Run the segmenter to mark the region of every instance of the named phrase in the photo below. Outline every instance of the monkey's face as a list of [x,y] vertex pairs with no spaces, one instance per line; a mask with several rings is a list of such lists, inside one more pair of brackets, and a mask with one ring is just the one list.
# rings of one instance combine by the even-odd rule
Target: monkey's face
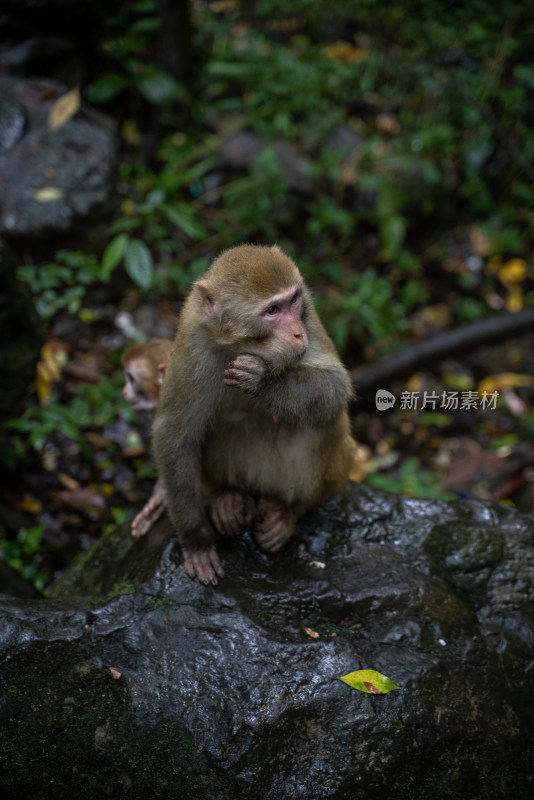
[[154,411],[157,403],[158,391],[154,376],[147,375],[145,365],[137,360],[132,360],[124,371],[125,383],[123,390],[124,399],[137,411]]
[[304,356],[308,343],[308,336],[302,320],[303,306],[303,292],[301,286],[296,286],[272,296],[258,305],[256,309],[256,323],[258,327],[259,341],[263,352],[257,353],[269,361],[274,361],[276,365],[290,363]]

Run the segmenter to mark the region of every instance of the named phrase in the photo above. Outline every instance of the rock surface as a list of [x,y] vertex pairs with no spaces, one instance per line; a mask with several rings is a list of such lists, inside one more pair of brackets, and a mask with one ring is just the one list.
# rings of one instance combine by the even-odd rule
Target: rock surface
[[[449,503],[400,498],[350,484],[340,497],[304,518],[293,541],[276,558],[261,554],[248,536],[220,547],[228,577],[215,588],[189,581],[164,521],[143,540],[133,541],[124,527],[105,536],[55,585],[52,598],[36,601],[1,598],[2,695],[0,784],[9,798],[208,798],[212,800],[362,800],[458,798],[493,800],[531,798],[533,790],[532,731],[534,705],[533,618],[534,517],[479,502]],[[362,694],[331,678],[365,667],[387,674],[402,689],[383,696]]]
[[51,110],[59,98],[65,94],[67,88],[56,81],[42,79],[32,80],[4,75],[0,75],[0,227],[0,234],[16,237],[56,233],[70,229],[76,221],[86,218],[92,213],[102,214],[104,204],[111,192],[111,176],[115,165],[116,147],[115,123],[104,115],[84,105],[76,115],[55,131],[48,130],[48,118]]

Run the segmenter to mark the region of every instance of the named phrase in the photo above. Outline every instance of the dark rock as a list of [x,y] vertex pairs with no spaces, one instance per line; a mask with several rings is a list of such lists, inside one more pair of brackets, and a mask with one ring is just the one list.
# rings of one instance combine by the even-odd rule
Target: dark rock
[[[17,136],[11,136],[11,148],[0,149],[0,233],[15,237],[53,233],[70,229],[74,223],[96,211],[102,214],[103,206],[111,191],[110,180],[114,166],[116,145],[115,125],[108,117],[85,106],[72,118],[56,131],[50,131],[47,126],[48,116],[54,104],[66,91],[66,87],[52,80],[30,80],[0,75],[0,93],[8,107],[18,109],[18,114],[27,121],[23,136],[17,127]],[[13,133],[13,124],[7,128]]]
[[[0,782],[9,798],[198,798],[241,800],[361,800],[459,798],[474,800],[525,800],[532,796],[534,770],[531,751],[533,711],[534,518],[480,502],[445,503],[395,497],[350,484],[343,495],[303,519],[294,540],[275,558],[262,554],[248,536],[220,547],[228,577],[216,587],[205,587],[186,578],[178,548],[168,539],[169,523],[161,522],[141,541],[133,541],[125,527],[107,534],[56,583],[48,599],[33,602],[5,598],[0,602],[2,705]],[[403,688],[383,696],[362,694],[333,679],[360,668],[378,669]],[[320,635],[311,639],[305,628]]]

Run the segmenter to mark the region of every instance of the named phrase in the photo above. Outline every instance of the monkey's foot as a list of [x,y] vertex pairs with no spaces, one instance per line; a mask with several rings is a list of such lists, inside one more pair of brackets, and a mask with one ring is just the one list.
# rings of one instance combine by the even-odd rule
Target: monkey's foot
[[166,499],[164,493],[153,495],[133,520],[131,533],[133,538],[139,538],[147,533],[166,509]]
[[217,495],[210,499],[210,510],[212,522],[219,535],[233,537],[241,535],[244,529],[251,526],[255,517],[255,500],[249,495],[236,492],[226,492]]
[[284,505],[275,501],[267,500],[259,500],[257,512],[257,520],[254,530],[254,536],[259,546],[264,550],[273,553],[279,550],[292,536],[296,521],[296,515]]
[[215,585],[218,583],[218,578],[224,578],[225,573],[215,548],[210,549],[190,552],[191,551],[183,550],[185,571],[191,579],[198,577],[199,581],[206,585],[210,584]]

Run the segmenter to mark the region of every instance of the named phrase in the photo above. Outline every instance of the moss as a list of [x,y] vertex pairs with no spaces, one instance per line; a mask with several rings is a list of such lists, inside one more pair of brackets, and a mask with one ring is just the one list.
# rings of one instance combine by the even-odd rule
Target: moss
[[71,800],[74,795],[80,800],[105,797],[152,798],[187,800],[205,793],[204,777],[206,773],[204,760],[190,737],[175,722],[165,721],[157,727],[149,729],[137,723],[132,711],[126,679],[114,680],[106,666],[96,665],[89,660],[89,646],[84,643],[59,644],[38,655],[34,650],[28,662],[21,656],[15,670],[10,668],[11,677],[2,683],[0,783],[4,794],[12,800],[35,798],[42,800]]

